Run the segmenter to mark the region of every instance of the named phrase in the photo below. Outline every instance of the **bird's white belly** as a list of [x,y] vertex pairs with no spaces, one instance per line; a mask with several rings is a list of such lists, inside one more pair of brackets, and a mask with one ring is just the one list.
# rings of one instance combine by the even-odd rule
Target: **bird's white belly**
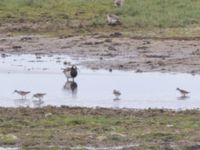
[[71,75],[70,70],[69,72],[65,72],[65,75],[67,78],[71,78]]

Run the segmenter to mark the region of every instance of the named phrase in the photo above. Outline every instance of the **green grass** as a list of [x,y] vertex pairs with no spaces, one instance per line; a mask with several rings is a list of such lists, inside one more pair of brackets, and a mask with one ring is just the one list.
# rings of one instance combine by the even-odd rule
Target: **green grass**
[[[67,33],[81,33],[102,32],[122,31],[128,34],[140,36],[192,36],[194,37],[199,35],[200,31],[200,0],[126,0],[125,5],[121,8],[116,8],[113,4],[113,0],[39,0],[0,0],[0,20],[1,24],[10,23],[28,23],[39,24],[36,30],[44,32],[58,32],[63,33],[64,30]],[[123,24],[117,27],[109,27],[106,23],[106,15],[109,13],[113,13],[119,15]],[[25,30],[29,30],[32,31],[31,27]],[[19,32],[23,32],[22,28]]]
[[[42,147],[46,148],[50,145],[55,148],[61,146],[68,148],[78,146],[76,145],[85,146],[106,146],[134,144],[139,144],[138,149],[159,149],[170,148],[170,144],[174,146],[178,149],[183,149],[199,143],[200,135],[200,121],[199,119],[200,111],[186,111],[180,112],[166,111],[162,112],[158,110],[127,111],[121,110],[98,109],[76,108],[59,108],[45,107],[47,108],[39,109],[22,108],[16,109],[8,108],[0,108],[0,146],[7,145],[19,145],[23,148],[27,148],[28,149]],[[45,117],[46,113],[51,113],[52,115]]]

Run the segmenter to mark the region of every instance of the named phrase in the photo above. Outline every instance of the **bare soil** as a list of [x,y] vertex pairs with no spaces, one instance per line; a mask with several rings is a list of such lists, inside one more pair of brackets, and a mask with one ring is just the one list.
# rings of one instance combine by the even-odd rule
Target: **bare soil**
[[92,69],[110,69],[129,70],[133,70],[137,72],[180,72],[185,73],[200,74],[200,44],[199,39],[148,39],[125,37],[119,33],[114,33],[110,35],[97,34],[85,36],[52,37],[42,36],[23,35],[18,36],[18,35],[13,36],[12,34],[0,34],[0,53],[21,54],[66,54],[74,58],[84,58],[89,59],[81,64]]

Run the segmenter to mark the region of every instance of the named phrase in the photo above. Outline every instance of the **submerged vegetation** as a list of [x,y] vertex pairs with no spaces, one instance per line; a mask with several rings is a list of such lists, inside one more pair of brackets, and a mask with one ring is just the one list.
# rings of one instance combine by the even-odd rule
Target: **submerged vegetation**
[[[61,32],[65,31],[67,33],[90,33],[96,31],[104,32],[121,31],[131,34],[141,36],[198,36],[200,32],[199,26],[200,24],[200,1],[196,0],[126,0],[125,5],[119,9],[114,6],[113,0],[38,0],[0,0],[0,18],[1,26],[7,25],[9,23],[15,23],[15,28],[7,27],[7,30],[23,32],[33,31],[38,32]],[[122,25],[115,27],[108,26],[106,22],[106,14],[116,14],[121,18]],[[21,28],[16,25],[23,24]]]
[[144,110],[138,111],[132,110],[117,110],[98,108],[99,109],[79,108],[75,108],[63,107],[59,108],[51,107],[47,107],[43,108],[34,109],[28,108],[18,108],[14,109],[10,108],[1,108],[0,111],[0,145],[5,145],[10,147],[33,148],[45,148],[49,147],[59,149],[60,147],[68,149],[79,146],[79,147],[83,147],[87,146],[92,147],[109,147],[126,145],[131,145],[136,149],[180,149],[189,149],[193,147],[198,147],[198,143],[200,138],[199,130],[200,126],[200,122],[199,118],[200,112],[195,110],[178,112],[161,110]]

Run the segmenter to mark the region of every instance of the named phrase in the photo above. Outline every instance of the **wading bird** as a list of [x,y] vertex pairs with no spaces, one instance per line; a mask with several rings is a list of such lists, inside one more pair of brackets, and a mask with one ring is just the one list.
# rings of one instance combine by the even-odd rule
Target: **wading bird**
[[183,97],[187,97],[185,96],[191,92],[189,92],[187,91],[179,88],[175,89],[177,90],[181,93]]
[[71,77],[74,82],[74,78],[78,75],[78,70],[77,72],[78,69],[76,65],[72,65],[71,67],[68,67],[63,70],[63,72],[67,78],[68,81]]
[[116,97],[115,100],[119,100],[119,96],[121,95],[121,92],[117,90],[115,90],[114,88],[113,93],[115,96]]
[[12,93],[16,93],[18,94],[23,98],[21,99],[26,99],[26,96],[31,92],[29,91],[22,91],[16,90]]
[[37,93],[33,95],[33,98],[37,98],[38,100],[42,100],[46,94],[47,93]]

